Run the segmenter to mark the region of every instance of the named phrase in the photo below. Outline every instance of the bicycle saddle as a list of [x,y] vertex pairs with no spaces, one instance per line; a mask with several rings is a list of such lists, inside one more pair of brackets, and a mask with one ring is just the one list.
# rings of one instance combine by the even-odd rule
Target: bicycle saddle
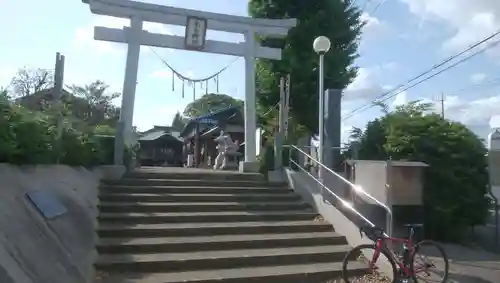
[[411,223],[409,224],[403,224],[404,227],[411,228],[421,228],[425,225],[421,223]]

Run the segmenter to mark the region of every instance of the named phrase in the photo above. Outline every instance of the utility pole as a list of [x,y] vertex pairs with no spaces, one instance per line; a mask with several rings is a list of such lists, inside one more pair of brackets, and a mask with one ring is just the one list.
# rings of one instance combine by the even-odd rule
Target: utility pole
[[62,96],[63,84],[64,72],[64,68],[65,56],[60,54],[61,53],[57,52],[56,55],[54,78],[53,97],[55,102],[61,101],[60,100]]
[[54,105],[56,106],[57,114],[57,134],[56,138],[58,147],[61,148],[61,139],[63,128],[63,119],[62,114],[63,106],[61,101],[63,88],[64,74],[64,70],[65,56],[57,52],[56,55],[55,67],[54,76],[53,99]]
[[441,92],[441,93],[438,99],[435,99],[435,101],[438,101],[440,103],[441,107],[441,115],[444,120],[445,115],[445,111],[444,106],[445,97],[444,92]]

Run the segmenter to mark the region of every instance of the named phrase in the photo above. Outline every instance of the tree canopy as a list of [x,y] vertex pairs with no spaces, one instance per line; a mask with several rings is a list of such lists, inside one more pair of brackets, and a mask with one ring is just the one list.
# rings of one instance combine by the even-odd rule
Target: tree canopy
[[73,96],[85,100],[86,109],[78,109],[82,114],[85,121],[90,124],[95,125],[102,123],[106,120],[112,120],[111,124],[115,125],[119,118],[120,109],[112,104],[113,100],[121,96],[121,94],[116,92],[108,93],[109,85],[102,81],[96,79],[96,81],[82,86],[78,85],[70,85],[68,87]]
[[212,112],[228,108],[232,106],[235,107],[243,107],[244,102],[242,100],[236,99],[228,95],[211,93],[210,94],[206,94],[192,102],[187,105],[184,110],[183,115],[188,118],[192,118],[208,114]]
[[318,56],[314,51],[312,45],[315,38],[322,35],[328,37],[332,43],[331,49],[325,56],[325,88],[343,89],[356,77],[357,69],[351,66],[357,56],[358,42],[362,26],[359,9],[355,6],[348,8],[352,0],[316,0],[312,1],[290,0],[277,0],[271,1],[249,0],[249,14],[253,17],[278,19],[285,18],[297,18],[299,22],[298,26],[290,30],[289,35],[284,39],[262,39],[262,45],[270,47],[278,47],[283,48],[283,60],[271,60],[259,59],[256,66],[257,94],[257,100],[263,109],[271,109],[279,100],[279,82],[281,75],[291,74],[290,104],[292,108],[290,112],[299,124],[303,125],[312,133],[316,133],[318,125]]
[[436,114],[427,114],[431,105],[413,101],[406,105],[397,107],[394,111],[385,113],[382,117],[369,122],[365,130],[353,130],[353,137],[359,140],[359,158],[367,160],[386,160],[390,157],[394,160],[422,161],[428,164],[425,175],[424,193],[425,215],[425,231],[428,237],[443,240],[458,240],[462,237],[469,227],[484,223],[489,211],[489,199],[486,195],[488,182],[487,161],[485,155],[487,151],[482,141],[463,124],[446,120]]
[[53,75],[50,71],[42,69],[36,69],[22,68],[17,71],[16,75],[12,79],[10,85],[13,91],[12,96],[15,98],[28,96],[40,91],[48,88],[53,87],[54,79]]
[[[113,139],[108,136],[115,134],[116,121],[119,116],[119,109],[110,102],[121,94],[115,93],[107,93],[108,85],[100,80],[84,86],[68,86],[71,93],[64,90],[60,100],[54,100],[50,74],[38,69],[31,70],[21,69],[12,80],[8,89],[0,88],[0,110],[3,114],[0,124],[0,162],[19,164],[47,164],[56,163],[80,166],[90,166],[113,163],[114,145]],[[124,151],[124,164],[128,164],[135,154],[137,149],[126,147]]]

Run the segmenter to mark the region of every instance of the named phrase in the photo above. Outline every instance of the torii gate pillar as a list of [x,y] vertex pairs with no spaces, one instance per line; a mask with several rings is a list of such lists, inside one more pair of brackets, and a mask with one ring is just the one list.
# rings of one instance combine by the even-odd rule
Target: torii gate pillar
[[133,131],[133,117],[135,101],[135,94],[137,83],[138,72],[140,53],[140,34],[142,30],[143,24],[142,20],[137,17],[132,17],[130,31],[128,35],[128,43],[126,61],[125,70],[125,74],[122,93],[122,100],[120,116],[120,120],[123,124],[123,137],[125,144],[129,146],[136,142],[135,134]]
[[245,91],[244,114],[244,121],[245,147],[244,151],[245,155],[245,160],[240,163],[239,172],[258,172],[258,165],[256,155],[256,115],[257,117],[256,108],[255,77],[255,57],[254,53],[255,39],[255,35],[252,31],[245,34],[245,43],[246,47],[245,58]]
[[[276,37],[282,37],[287,35],[289,30],[297,25],[297,19],[260,19],[192,10],[126,0],[81,0],[88,5],[93,14],[131,19],[130,27],[119,29],[100,27],[94,27],[94,39],[113,42],[124,43],[128,44],[120,121],[123,126],[123,138],[123,142],[129,145],[135,142],[132,123],[133,119],[135,96],[140,49],[141,45],[178,49],[182,50],[189,49],[204,52],[245,57],[245,101],[244,105],[245,129],[245,160],[240,163],[240,171],[249,172],[258,172],[258,165],[256,159],[256,110],[255,77],[255,58],[281,60],[281,49],[263,47],[255,40],[255,36]],[[193,35],[189,25],[193,20],[198,28],[202,22],[205,29],[244,34],[246,42],[240,43],[234,43],[205,40],[205,32],[203,36],[203,44],[194,48],[188,48],[186,42],[199,38],[199,34]],[[151,33],[142,29],[144,21],[171,25],[186,26],[186,37],[173,36],[165,34]]]

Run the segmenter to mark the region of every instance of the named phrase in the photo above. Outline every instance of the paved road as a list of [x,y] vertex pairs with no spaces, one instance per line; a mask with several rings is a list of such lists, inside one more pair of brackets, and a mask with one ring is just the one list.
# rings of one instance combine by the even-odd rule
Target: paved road
[[450,283],[498,283],[500,280],[500,254],[495,254],[479,248],[470,248],[458,245],[448,244],[444,244],[444,247],[449,258],[450,266]]

